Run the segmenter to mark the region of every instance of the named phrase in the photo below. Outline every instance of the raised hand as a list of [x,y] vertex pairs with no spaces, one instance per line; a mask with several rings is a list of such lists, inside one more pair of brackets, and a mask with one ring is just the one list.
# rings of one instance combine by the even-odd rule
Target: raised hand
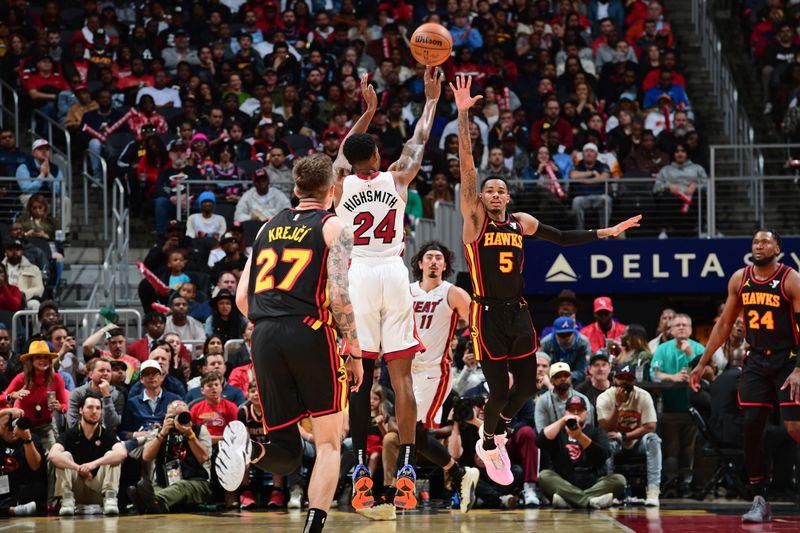
[[452,91],[453,91],[458,111],[465,111],[469,109],[479,100],[484,97],[481,95],[471,96],[470,93],[472,78],[461,76],[457,76],[455,80],[455,86],[451,81],[450,86]]
[[437,67],[433,67],[429,68],[426,68],[424,75],[425,96],[429,100],[438,100],[441,93],[441,87],[444,80],[444,76],[442,70]]
[[361,78],[361,92],[369,110],[373,110],[377,109],[378,102],[378,98],[374,88],[369,82],[368,78],[368,74],[365,73]]
[[642,215],[636,215],[608,229],[611,236],[616,237],[628,229],[640,226],[639,222],[642,218]]

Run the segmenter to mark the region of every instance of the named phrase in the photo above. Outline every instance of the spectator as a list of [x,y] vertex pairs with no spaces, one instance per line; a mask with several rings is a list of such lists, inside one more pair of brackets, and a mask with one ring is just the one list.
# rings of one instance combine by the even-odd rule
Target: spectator
[[146,332],[144,337],[128,345],[127,353],[141,362],[143,362],[148,359],[151,345],[156,341],[162,338],[164,334],[165,322],[165,315],[155,311],[146,312],[143,322]]
[[[0,171],[5,176],[15,175],[16,171],[19,166],[30,162],[30,155],[21,151],[17,146],[17,140],[12,129],[6,128],[0,128]],[[7,190],[10,183],[4,186]]]
[[[578,301],[575,292],[569,289],[562,289],[553,301],[553,306],[558,317],[569,317],[574,320],[576,329],[580,330],[584,327],[577,318]],[[548,325],[541,332],[542,339],[553,332],[553,326]]]
[[200,66],[200,61],[197,51],[189,48],[189,37],[185,30],[179,29],[174,35],[174,46],[162,50],[161,54],[164,61],[164,65],[171,75],[176,74],[179,63],[185,62],[193,66]]
[[182,399],[176,395],[163,389],[162,384],[166,376],[157,361],[149,360],[142,363],[140,378],[143,388],[143,392],[140,396],[131,394],[127,401],[121,424],[119,433],[124,439],[148,437],[153,429],[163,422],[164,417],[171,402]]
[[575,390],[585,395],[592,406],[597,407],[597,398],[611,386],[609,376],[611,369],[607,352],[603,348],[589,358],[588,379],[581,382],[576,386]]
[[[166,168],[160,167],[152,191],[152,195],[154,202],[156,232],[159,236],[165,234],[168,222],[175,213],[178,205],[178,191],[182,192],[181,199],[181,209],[190,201],[185,186],[179,183],[184,180],[201,180],[202,176],[198,169],[190,164],[186,157],[186,147],[180,143],[174,143],[169,153],[170,166]],[[158,163],[163,165],[163,161]]]
[[541,145],[549,144],[546,136],[550,130],[557,131],[559,135],[559,142],[564,145],[565,150],[571,150],[573,142],[573,132],[571,126],[564,120],[560,117],[561,106],[555,96],[551,96],[545,101],[543,118],[533,123],[530,135],[530,145],[531,149],[538,149]]
[[269,185],[281,192],[288,198],[293,197],[294,184],[294,180],[292,176],[292,171],[287,164],[287,152],[285,148],[279,145],[275,145],[270,148],[269,153],[269,165],[265,168],[269,177]]
[[[605,430],[588,423],[591,413],[587,408],[586,400],[580,396],[572,396],[566,403],[566,413],[545,427],[537,436],[537,445],[550,456],[552,467],[539,473],[539,484],[546,496],[551,499],[554,508],[585,508],[602,509],[610,507],[614,498],[621,497],[626,484],[625,478],[619,474],[605,475],[605,463],[612,454]],[[569,424],[575,424],[572,430]]]
[[664,152],[657,148],[655,136],[651,132],[647,131],[642,134],[640,145],[623,161],[623,168],[626,173],[634,173],[638,175],[646,175],[655,177],[663,167],[669,164],[669,156]]
[[646,13],[646,18],[639,18],[635,20],[628,20],[630,25],[625,36],[625,40],[629,42],[635,42],[638,36],[642,34],[646,20],[655,20],[657,33],[664,35],[665,40],[663,48],[674,48],[674,38],[670,24],[664,19],[664,8],[660,3],[653,1],[647,4]]
[[27,73],[22,76],[22,89],[26,91],[28,95],[31,99],[35,108],[38,109],[48,117],[55,118],[57,96],[59,92],[68,89],[68,85],[59,72],[53,69],[53,60],[47,55],[42,55],[35,58],[36,72],[31,74]]
[[4,398],[5,402],[23,410],[25,416],[31,420],[33,432],[39,436],[45,449],[49,450],[55,441],[55,433],[52,421],[55,413],[66,413],[68,405],[68,394],[65,388],[63,378],[53,369],[52,361],[57,355],[49,347],[45,341],[37,340],[31,342],[27,353],[19,357],[23,365],[23,371],[15,376],[5,391]]
[[[222,398],[232,402],[236,406],[242,405],[245,401],[244,393],[238,388],[226,382],[224,378],[227,369],[223,353],[221,351],[218,353],[207,353],[200,368],[201,376],[204,376],[209,373],[213,373],[223,377],[221,395]],[[188,404],[194,404],[194,402],[202,397],[201,379],[196,378],[189,383],[189,389],[185,399]]]
[[648,347],[651,353],[653,354],[659,345],[670,340],[671,338],[671,322],[676,312],[670,308],[666,308],[662,310],[659,318],[659,322],[657,327],[656,336],[648,342]]
[[291,203],[284,193],[276,188],[270,186],[270,177],[266,169],[258,169],[253,177],[254,187],[243,194],[236,207],[234,218],[236,222],[245,222],[250,220],[267,221],[284,209],[291,207]]
[[243,332],[242,337],[243,341],[239,347],[228,354],[226,364],[229,370],[233,370],[251,363],[250,346],[250,341],[253,329],[253,323],[248,320]]
[[64,127],[74,132],[80,127],[84,115],[89,112],[96,111],[99,107],[98,102],[94,101],[87,85],[83,84],[79,84],[75,89],[75,93],[77,102],[70,106],[63,122]]
[[225,272],[231,272],[236,276],[240,276],[245,267],[248,258],[242,245],[237,238],[232,232],[226,232],[221,239],[221,247],[226,255],[216,262],[210,271],[212,283],[217,283],[221,275]]
[[589,339],[580,333],[574,320],[567,316],[562,316],[554,320],[552,332],[541,340],[541,350],[550,355],[551,363],[562,362],[568,364],[571,369],[572,380],[579,384],[585,380],[587,360],[590,354],[590,348]]
[[121,126],[120,121],[127,124],[129,128],[136,136],[139,141],[143,141],[146,136],[154,133],[161,134],[167,132],[167,123],[163,116],[156,112],[154,97],[150,94],[142,94],[137,97],[137,103],[138,109],[132,108],[116,123],[109,128],[109,134],[117,129]]
[[209,191],[205,191],[198,196],[197,203],[200,208],[200,213],[194,213],[188,217],[186,233],[190,238],[207,238],[217,241],[226,231],[227,227],[225,218],[214,213],[217,200],[213,192]]
[[625,13],[625,9],[619,0],[593,0],[589,2],[587,17],[592,25],[593,32],[597,33],[599,29],[598,25],[606,20],[610,20],[613,24],[614,28],[621,29],[624,27]]
[[12,423],[24,415],[21,409],[3,409],[0,413],[0,464],[4,464],[3,473],[7,480],[4,492],[0,497],[0,516],[9,517],[34,515],[39,510],[44,510],[46,506],[47,483],[45,472],[44,450],[38,436],[33,434],[30,429],[23,429]]
[[550,357],[547,353],[540,350],[536,352],[537,366],[537,391],[533,398],[534,402],[544,394],[552,389],[552,385],[549,377],[550,361],[551,363]]
[[185,402],[173,399],[159,420],[161,426],[156,436],[145,444],[141,459],[147,463],[154,463],[156,488],[150,479],[144,478],[128,491],[128,495],[135,504],[140,513],[164,514],[181,505],[198,505],[206,503],[212,496],[210,478],[211,438],[205,426],[191,423],[191,418],[182,424],[183,416],[189,415],[189,410]]
[[[83,342],[83,350],[84,360],[89,360],[95,357],[103,357],[115,360],[124,360],[128,366],[126,380],[126,384],[130,385],[135,382],[138,376],[139,368],[139,361],[126,353],[127,349],[127,341],[124,330],[112,323],[105,326],[94,333]],[[98,350],[96,347],[103,337],[105,340],[107,350]]]
[[682,108],[689,108],[689,102],[683,87],[673,82],[673,72],[662,68],[659,79],[659,84],[646,92],[643,105],[646,110],[656,105],[661,95],[665,94],[669,95],[673,102],[678,106]]
[[591,425],[595,419],[593,407],[585,396],[572,388],[571,370],[568,364],[561,362],[551,364],[549,371],[549,377],[552,389],[539,397],[536,402],[535,409],[535,423],[537,428],[544,428],[557,421],[565,415],[567,401],[574,396],[582,398],[589,411],[588,421]]
[[24,306],[24,295],[17,286],[8,283],[8,277],[5,265],[0,262],[0,310],[12,313],[22,310]]
[[576,219],[576,226],[578,230],[584,230],[585,210],[590,209],[596,209],[601,217],[599,226],[605,226],[611,215],[611,199],[606,182],[611,176],[609,167],[598,160],[598,146],[593,143],[588,143],[583,146],[583,158],[570,173],[570,194],[572,198],[572,212]]
[[657,416],[652,398],[648,392],[635,386],[636,379],[633,367],[627,366],[616,372],[614,379],[614,386],[602,393],[597,400],[598,425],[607,431],[612,453],[611,465],[614,457],[628,454],[645,455],[647,463],[647,484],[645,506],[659,507],[662,459],[661,450],[661,439],[656,433]]
[[449,183],[446,173],[442,172],[435,172],[433,179],[433,186],[423,199],[424,218],[434,218],[435,205],[439,202],[452,203],[454,200],[454,195]]
[[238,339],[242,337],[242,333],[247,323],[247,319],[241,315],[235,303],[235,295],[226,289],[222,289],[211,299],[212,314],[205,323],[205,332],[207,336],[215,335],[219,336],[224,343],[232,339]]
[[[663,448],[665,469],[671,477],[679,476],[679,495],[689,494],[692,474],[696,428],[687,411],[689,406],[686,386],[673,390],[662,391],[663,405],[663,412],[675,415],[662,419],[661,426],[664,443]],[[656,380],[680,383],[688,383],[689,379],[688,369],[690,362],[703,354],[704,346],[691,339],[692,331],[692,320],[687,314],[677,313],[672,320],[670,329],[673,339],[658,346],[651,361],[651,372]],[[657,368],[657,372],[652,371]]]
[[602,348],[605,348],[610,342],[617,343],[625,329],[625,325],[622,324],[615,319],[613,313],[614,310],[611,298],[602,296],[595,299],[593,303],[593,310],[596,321],[588,325],[581,329],[580,333],[589,339],[591,352],[595,353]]
[[67,427],[72,428],[81,421],[80,408],[84,400],[88,395],[93,394],[101,401],[102,414],[101,423],[107,431],[114,433],[121,422],[125,407],[126,396],[111,385],[111,363],[106,359],[97,357],[87,363],[87,383],[77,388],[70,393],[67,415]]
[[642,377],[645,376],[644,372],[645,366],[649,365],[652,359],[652,353],[648,347],[647,334],[643,326],[639,324],[630,324],[625,329],[620,339],[621,353],[614,359],[614,367],[618,369],[630,365],[637,372],[639,366],[642,366]]
[[205,334],[202,323],[188,315],[189,308],[187,299],[179,295],[174,295],[170,303],[170,313],[166,320],[165,333],[176,333],[184,342],[197,342],[205,339]]
[[128,385],[125,383],[128,373],[128,365],[124,360],[110,360],[111,372],[110,383],[116,390],[120,391],[126,399],[127,404]]
[[[163,390],[167,391],[181,397],[185,396],[186,392],[186,386],[182,378],[183,369],[174,366],[177,361],[175,355],[173,347],[169,343],[164,340],[156,340],[152,346],[148,359],[155,361],[159,364],[164,378],[162,385]],[[142,394],[144,387],[141,380],[135,383],[130,389],[129,395],[136,397]]]
[[745,336],[744,323],[742,316],[738,316],[735,321],[729,337],[721,347],[716,351],[712,357],[711,364],[714,368],[716,376],[724,370],[731,360],[734,350],[741,349],[747,350],[748,346]]
[[672,156],[672,163],[662,168],[657,175],[653,193],[660,194],[667,192],[677,197],[681,203],[680,213],[687,214],[694,201],[694,195],[698,188],[704,187],[708,178],[704,168],[688,159],[688,152],[686,144],[676,143]]
[[63,177],[61,170],[51,159],[51,145],[44,139],[37,139],[32,144],[32,158],[17,167],[16,172],[17,184],[23,193],[20,198],[23,204],[27,204],[29,196],[35,193],[46,193],[55,192],[56,196],[60,194]]
[[154,75],[154,85],[151,87],[143,87],[137,92],[136,103],[141,107],[144,113],[144,105],[143,97],[150,96],[156,109],[167,108],[181,108],[182,103],[178,92],[176,89],[167,86],[167,73],[163,71],[157,71]]
[[224,429],[230,422],[237,420],[238,408],[234,403],[221,397],[222,383],[223,379],[221,375],[214,372],[209,372],[202,377],[200,387],[203,398],[193,404],[190,411],[193,423],[205,426],[211,437],[212,445],[217,444],[222,438]]
[[75,514],[78,505],[83,506],[102,503],[104,515],[119,515],[117,500],[121,470],[120,466],[127,456],[125,445],[121,443],[114,432],[104,428],[100,422],[103,410],[101,398],[90,392],[79,405],[80,423],[60,436],[57,443],[51,449],[48,457],[56,469],[56,494],[62,497],[59,516],[70,516]]

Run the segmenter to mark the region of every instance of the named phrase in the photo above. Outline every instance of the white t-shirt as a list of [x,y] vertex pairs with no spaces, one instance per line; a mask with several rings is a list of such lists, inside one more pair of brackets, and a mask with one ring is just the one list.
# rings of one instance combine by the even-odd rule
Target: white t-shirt
[[227,227],[225,218],[220,215],[214,214],[209,218],[205,218],[202,213],[196,213],[189,216],[187,222],[186,235],[191,238],[197,237],[197,232],[203,232],[212,238],[215,233],[221,237],[226,231]]
[[[617,420],[617,427],[612,430],[616,431],[630,432],[645,424],[657,422],[657,416],[652,398],[648,392],[643,389],[635,387],[629,396],[627,401],[620,405]],[[617,386],[612,386],[598,396],[596,403],[597,415],[598,420],[610,418],[615,406]],[[625,441],[624,447],[629,450],[637,443],[638,439]]]

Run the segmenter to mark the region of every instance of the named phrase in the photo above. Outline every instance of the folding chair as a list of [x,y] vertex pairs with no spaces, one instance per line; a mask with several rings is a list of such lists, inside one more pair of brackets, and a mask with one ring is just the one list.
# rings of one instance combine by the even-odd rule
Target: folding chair
[[712,477],[696,495],[698,500],[702,500],[728,479],[732,481],[734,487],[740,497],[747,498],[747,491],[741,478],[741,467],[744,457],[743,449],[725,448],[721,447],[718,440],[706,423],[705,418],[693,407],[689,407],[689,413],[698,430],[705,442],[703,452],[706,457],[717,459],[717,468]]

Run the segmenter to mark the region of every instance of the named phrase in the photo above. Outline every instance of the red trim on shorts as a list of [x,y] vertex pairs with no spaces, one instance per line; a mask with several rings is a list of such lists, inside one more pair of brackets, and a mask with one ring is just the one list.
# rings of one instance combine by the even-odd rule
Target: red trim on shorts
[[791,402],[783,402],[779,403],[779,406],[796,406],[800,407],[800,403],[798,402],[793,402],[789,401]]
[[772,404],[752,402],[742,402],[739,391],[737,391],[737,399],[740,407],[767,407],[771,409],[773,407]]
[[446,358],[444,358],[441,363],[441,374],[434,398],[428,411],[427,411],[424,423],[425,428],[430,429],[435,429],[439,427],[439,423],[435,419],[437,413],[443,404],[445,399],[445,394],[447,390],[450,377],[450,366]]
[[424,345],[420,342],[416,345],[402,350],[386,353],[383,354],[383,357],[386,362],[406,357],[411,357],[415,356],[417,352],[424,351],[425,349]]
[[271,427],[267,425],[265,420],[264,425],[268,431],[276,431],[290,426],[297,423],[300,420],[308,417],[311,413],[303,413],[295,418],[283,424],[277,426]]
[[514,357],[508,356],[505,358],[508,360],[515,360],[525,358],[530,356],[536,353],[537,349],[534,349],[534,350],[525,354],[517,356],[512,356]]
[[339,356],[338,350],[335,338],[332,334],[332,328],[325,327],[325,333],[328,344],[329,356],[334,384],[333,393],[333,409],[337,409],[339,404],[339,400],[342,394],[342,383],[338,380]]
[[381,353],[377,352],[364,350],[362,348],[362,357],[368,359],[373,360],[377,360]]
[[[416,314],[412,312],[413,330],[413,335],[415,339],[418,343],[419,348],[416,350],[420,353],[424,353],[427,349],[419,335],[417,330],[416,321]],[[413,294],[411,294],[410,285],[409,287],[409,293],[413,300]]]

